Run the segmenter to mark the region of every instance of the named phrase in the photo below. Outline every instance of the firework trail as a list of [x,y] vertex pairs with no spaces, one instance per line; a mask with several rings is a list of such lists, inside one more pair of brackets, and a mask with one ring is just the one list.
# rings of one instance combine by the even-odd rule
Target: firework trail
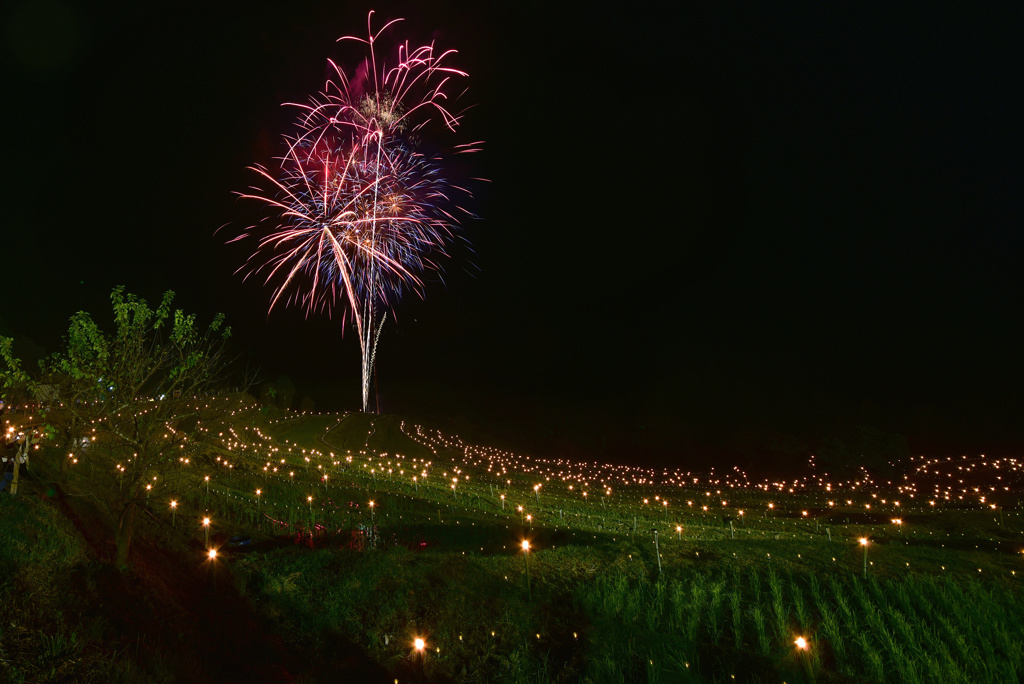
[[[273,288],[270,310],[279,303],[332,314],[336,308],[341,310],[343,327],[351,320],[359,336],[362,359],[362,410],[367,411],[376,346],[384,322],[376,323],[380,312],[392,308],[406,290],[423,296],[423,273],[440,270],[439,262],[458,231],[459,217],[469,214],[454,203],[453,196],[468,194],[465,189],[452,185],[442,174],[442,157],[421,152],[424,139],[436,129],[445,133],[456,132],[461,116],[449,110],[447,88],[468,74],[445,65],[455,51],[438,51],[433,44],[413,48],[406,42],[398,45],[390,62],[378,55],[378,40],[400,20],[392,20],[374,34],[369,12],[367,39],[345,36],[338,41],[356,41],[364,46],[367,54],[350,74],[329,60],[332,76],[321,93],[303,104],[284,103],[298,109],[297,134],[284,137],[286,152],[278,160],[280,168],[252,167],[259,183],[241,197],[262,203],[267,217],[234,239],[255,237],[259,244],[242,269],[247,276],[260,273]],[[454,153],[475,152],[478,143],[455,146]]]

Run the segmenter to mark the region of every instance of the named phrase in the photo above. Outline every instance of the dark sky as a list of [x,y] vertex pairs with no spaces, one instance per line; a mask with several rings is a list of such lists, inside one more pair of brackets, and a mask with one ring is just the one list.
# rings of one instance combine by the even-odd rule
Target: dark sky
[[[392,35],[460,50],[453,63],[470,73],[461,141],[485,139],[485,149],[457,172],[487,178],[470,206],[481,218],[463,226],[475,253],[457,252],[423,300],[405,299],[380,340],[377,385],[383,410],[476,426],[490,441],[542,455],[676,463],[760,456],[780,440],[815,445],[825,436],[861,424],[904,434],[916,453],[1018,452],[1022,444],[1024,207],[1024,10],[1012,3],[982,7],[937,3],[834,7],[827,3],[681,3],[657,4],[549,3],[412,2],[377,4],[377,18],[407,17]],[[204,316],[225,312],[247,356],[272,380],[285,373],[323,409],[359,407],[358,340],[334,321],[286,310],[267,315],[268,289],[234,275],[247,251],[225,244],[251,216],[233,196],[253,179],[244,167],[265,158],[292,124],[282,101],[303,101],[323,84],[327,57],[345,57],[335,38],[365,32],[367,3],[228,1],[188,14],[171,2],[16,2],[3,9],[3,205],[6,292],[0,310],[6,329],[53,350],[73,311],[109,312],[109,291],[119,283],[152,299],[173,288],[181,305]]]

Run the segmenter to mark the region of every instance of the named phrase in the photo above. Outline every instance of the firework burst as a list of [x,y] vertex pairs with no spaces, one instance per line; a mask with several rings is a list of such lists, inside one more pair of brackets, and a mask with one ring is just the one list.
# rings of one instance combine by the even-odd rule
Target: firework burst
[[[350,74],[331,61],[332,76],[321,93],[303,104],[285,103],[298,109],[297,133],[284,138],[285,151],[275,168],[251,166],[259,179],[250,192],[238,195],[262,203],[267,218],[235,239],[254,237],[259,244],[242,269],[248,275],[261,274],[273,289],[270,308],[280,304],[303,307],[308,313],[341,311],[343,327],[351,321],[359,337],[362,356],[362,410],[367,411],[376,345],[386,314],[407,290],[423,295],[424,273],[440,270],[440,262],[459,227],[458,215],[467,215],[452,199],[467,192],[449,182],[442,173],[442,155],[422,153],[424,139],[435,130],[456,132],[461,118],[449,109],[447,91],[454,79],[466,78],[466,73],[445,65],[455,51],[438,51],[433,44],[412,48],[407,41],[398,46],[391,61],[378,57],[378,39],[400,20],[391,21],[374,34],[371,13],[368,18],[368,38],[344,37],[339,41],[357,41],[367,53]],[[456,153],[475,151],[476,143],[454,147]]]

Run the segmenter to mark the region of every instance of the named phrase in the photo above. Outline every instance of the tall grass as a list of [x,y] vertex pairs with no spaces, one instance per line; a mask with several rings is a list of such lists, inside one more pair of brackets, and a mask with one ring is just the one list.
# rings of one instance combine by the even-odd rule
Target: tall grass
[[[691,666],[731,635],[731,648],[748,649],[773,663],[782,672],[791,667],[794,634],[807,635],[822,653],[815,653],[811,662],[849,677],[871,681],[926,682],[991,682],[1018,681],[1021,672],[1024,626],[1012,591],[970,580],[962,585],[913,576],[902,579],[829,578],[827,594],[815,576],[787,578],[769,569],[765,593],[754,572],[742,579],[735,572],[730,580],[713,573],[694,572],[680,578],[655,583],[643,577],[601,579],[578,587],[574,594],[585,615],[603,628],[593,647],[616,640],[616,630],[636,635],[636,625],[643,625],[642,639],[651,649],[649,660],[668,666],[679,653],[685,653]],[[705,657],[700,673],[716,675]],[[973,619],[963,608],[968,599]],[[630,677],[621,667],[615,676]]]

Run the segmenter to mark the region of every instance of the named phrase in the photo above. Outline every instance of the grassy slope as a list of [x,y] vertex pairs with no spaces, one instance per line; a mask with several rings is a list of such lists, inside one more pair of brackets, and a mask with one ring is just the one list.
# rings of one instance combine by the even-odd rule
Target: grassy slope
[[[513,553],[520,533],[516,515],[500,515],[486,488],[449,500],[433,491],[418,502],[408,486],[358,478],[351,493],[339,481],[337,498],[378,498],[377,523],[390,548],[373,554],[344,550],[344,540],[323,538],[318,549],[284,548],[245,558],[237,564],[250,592],[268,612],[314,642],[323,634],[342,633],[362,644],[375,659],[400,673],[409,662],[412,635],[425,635],[434,648],[424,665],[431,681],[449,677],[457,681],[804,681],[812,670],[817,681],[1003,681],[1020,673],[1022,654],[1013,644],[1024,637],[1024,614],[1010,609],[1020,595],[1017,582],[972,579],[1008,576],[1015,562],[1002,547],[1021,533],[993,525],[990,516],[969,513],[906,517],[914,532],[898,536],[884,515],[815,511],[823,526],[781,515],[738,530],[737,539],[710,519],[691,517],[684,540],[662,533],[663,575],[658,575],[649,536],[629,538],[629,520],[604,521],[606,532],[595,531],[596,519],[556,520],[548,503],[543,529],[533,530],[536,552],[531,558],[533,600],[527,595],[522,556]],[[370,431],[375,451],[408,454],[405,436],[367,427],[368,417],[360,416],[331,433],[329,442],[358,452]],[[872,584],[859,581],[860,549],[847,543],[863,533],[871,536]],[[814,656],[805,664],[791,642],[801,632],[814,640]],[[402,546],[415,539],[428,539],[426,550],[411,552]],[[841,605],[851,608],[847,621],[835,617]],[[988,633],[971,626],[977,621],[995,625]],[[838,538],[827,542],[825,526]],[[524,501],[536,514],[543,507]]]
[[[316,677],[324,664],[312,662],[310,651],[299,643],[285,643],[236,589],[228,565],[221,563],[215,569],[203,561],[200,546],[153,520],[142,520],[128,572],[120,572],[111,565],[113,550],[108,531],[85,502],[49,498],[39,483],[23,478],[25,485],[18,496],[0,495],[0,616],[0,682],[287,682]],[[346,642],[338,646],[345,654],[344,662],[331,662],[335,672],[348,672],[363,681],[383,681],[385,672],[364,657],[360,649]]]
[[102,619],[74,613],[66,598],[77,593],[74,588],[78,578],[92,566],[92,559],[82,538],[68,520],[56,509],[30,494],[15,497],[5,492],[0,495],[0,612],[0,676],[7,681],[57,681],[65,678],[77,681],[101,681],[117,667],[117,659],[100,647]]
[[[330,497],[339,509],[297,509],[343,530],[368,522],[367,512],[346,503],[378,499],[377,523],[385,549],[373,553],[348,550],[343,536],[323,536],[309,548],[255,526],[254,503],[245,492],[267,481],[255,467],[249,476],[242,467],[230,488],[212,496],[221,540],[234,533],[252,533],[258,544],[225,560],[216,579],[201,561],[202,545],[161,518],[145,519],[127,576],[110,568],[105,530],[85,504],[65,501],[56,506],[38,490],[17,498],[0,496],[0,591],[5,601],[0,622],[0,681],[336,681],[343,672],[353,681],[613,681],[802,681],[807,673],[790,642],[799,631],[816,640],[812,666],[818,682],[1004,681],[1015,673],[990,663],[1020,664],[1024,629],[1017,582],[966,579],[979,568],[1002,577],[1015,561],[1001,552],[974,548],[979,540],[1018,540],[1020,530],[991,526],[984,516],[954,513],[912,520],[907,539],[869,524],[833,527],[836,543],[803,520],[750,521],[758,536],[741,527],[736,539],[712,521],[693,518],[683,539],[662,532],[663,572],[659,577],[649,534],[629,535],[629,520],[544,511],[526,497],[531,509],[546,519],[531,532],[536,551],[530,558],[532,599],[526,589],[518,516],[502,512],[486,485],[452,498],[442,487],[414,493],[409,486],[356,471],[341,475],[329,496],[315,489],[317,504]],[[401,453],[408,457],[433,457],[399,431],[396,418],[377,420],[356,413],[322,439],[338,417],[303,416],[266,425],[264,431],[300,449]],[[860,551],[837,537],[861,534],[872,533],[871,572],[888,578],[880,583],[859,583]],[[305,500],[303,484],[284,488],[271,482],[262,510],[272,507],[275,496]],[[412,635],[426,636],[431,651],[421,665],[410,651]],[[940,563],[956,578],[951,582],[929,583]]]

